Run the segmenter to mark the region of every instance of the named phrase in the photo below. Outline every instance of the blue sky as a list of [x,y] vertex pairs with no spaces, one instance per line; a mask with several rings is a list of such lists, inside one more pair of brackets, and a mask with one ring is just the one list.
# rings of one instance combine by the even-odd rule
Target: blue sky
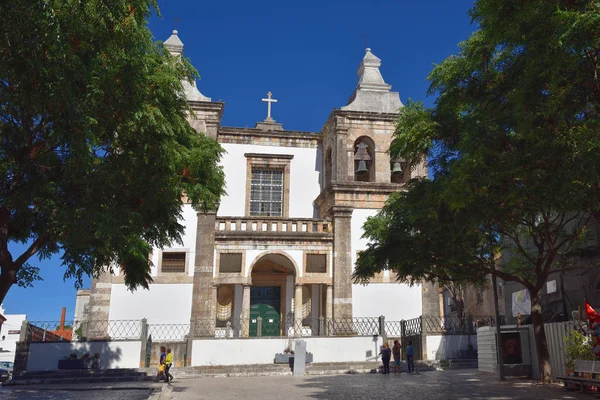
[[[403,103],[409,98],[423,100],[431,106],[433,98],[426,98],[427,77],[433,65],[458,51],[458,43],[468,38],[475,28],[466,13],[472,6],[473,0],[388,0],[254,1],[226,0],[207,2],[188,0],[169,1],[159,0],[162,18],[151,18],[150,26],[156,40],[166,40],[175,27],[185,46],[184,52],[202,76],[197,85],[204,95],[226,103],[222,125],[248,127],[266,118],[266,105],[260,101],[269,90],[279,102],[273,105],[272,116],[288,130],[319,131],[332,110],[345,105],[357,83],[356,71],[364,55],[366,34],[371,51],[382,60],[382,73],[384,78],[400,96]],[[62,306],[68,309],[67,318],[73,317],[76,291],[72,281],[63,282],[59,256],[38,263],[44,281],[27,290],[13,286],[3,303],[8,314],[27,314],[29,320],[59,320]],[[16,254],[23,246],[13,245]]]

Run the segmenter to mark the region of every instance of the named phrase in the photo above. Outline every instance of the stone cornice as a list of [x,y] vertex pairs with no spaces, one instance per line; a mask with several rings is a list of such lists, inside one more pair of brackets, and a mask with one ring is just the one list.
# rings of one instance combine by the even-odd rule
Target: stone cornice
[[249,128],[227,127],[220,127],[218,131],[218,141],[222,143],[253,144],[258,144],[287,147],[294,147],[317,148],[319,140],[319,134],[312,132],[293,131],[283,130],[266,131],[261,129]]
[[369,182],[356,182],[352,181],[346,182],[334,181],[321,192],[314,202],[320,211],[321,216],[327,216],[335,214],[339,210],[344,208],[361,209],[381,209],[391,193],[405,190],[404,184]]
[[225,104],[224,102],[211,102],[191,101],[187,101],[193,111],[205,111],[203,112],[211,111],[216,113],[219,121],[221,120]]
[[333,243],[333,233],[295,232],[267,232],[245,231],[229,231],[221,232],[217,231],[215,234],[215,242],[222,244],[229,242],[233,242],[237,244],[267,244],[271,245],[281,243],[301,245],[300,244]]
[[295,155],[279,154],[275,154],[255,153],[244,153],[245,158],[251,158],[272,159],[293,159]]

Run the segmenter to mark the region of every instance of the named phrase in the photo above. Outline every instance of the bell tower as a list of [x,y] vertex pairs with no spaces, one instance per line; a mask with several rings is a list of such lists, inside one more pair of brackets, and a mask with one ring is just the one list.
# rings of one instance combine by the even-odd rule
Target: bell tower
[[[332,218],[334,227],[333,291],[333,319],[353,317],[351,275],[353,271],[357,253],[360,249],[357,238],[362,236],[362,225],[365,213],[373,213],[382,208],[390,193],[401,190],[403,185],[411,176],[411,168],[400,160],[391,160],[387,152],[392,141],[396,121],[403,106],[398,92],[392,92],[391,87],[384,80],[380,71],[381,61],[368,47],[358,70],[358,83],[346,106],[333,110],[321,131],[321,144],[323,151],[322,190],[315,203],[322,218]],[[412,169],[412,174],[428,175],[424,166]],[[359,228],[360,232],[351,232]]]

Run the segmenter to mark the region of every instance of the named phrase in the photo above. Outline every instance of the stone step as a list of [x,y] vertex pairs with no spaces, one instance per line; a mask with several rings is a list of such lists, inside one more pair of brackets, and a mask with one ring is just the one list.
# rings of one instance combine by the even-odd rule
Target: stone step
[[107,382],[123,382],[144,381],[151,380],[153,376],[148,376],[145,372],[134,369],[111,369],[107,370],[66,370],[44,371],[36,371],[26,372],[18,376],[14,376],[12,380],[3,384],[19,385],[38,384],[67,383],[84,383]]

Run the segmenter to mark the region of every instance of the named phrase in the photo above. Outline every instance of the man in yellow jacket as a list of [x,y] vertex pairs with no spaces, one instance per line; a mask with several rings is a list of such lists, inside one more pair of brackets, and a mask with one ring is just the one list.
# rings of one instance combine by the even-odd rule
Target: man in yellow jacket
[[165,374],[167,378],[167,382],[171,381],[173,380],[173,376],[169,372],[172,365],[173,360],[173,356],[170,348],[168,348],[165,360],[166,367],[165,372]]

